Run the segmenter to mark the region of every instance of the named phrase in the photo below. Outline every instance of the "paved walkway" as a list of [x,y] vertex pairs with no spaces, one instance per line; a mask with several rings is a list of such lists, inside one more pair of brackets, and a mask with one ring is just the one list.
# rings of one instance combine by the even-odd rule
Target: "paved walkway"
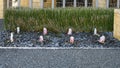
[[59,50],[55,49],[27,49],[29,50],[23,49],[25,50],[21,49],[0,49],[0,68],[120,68],[120,49],[57,49]]

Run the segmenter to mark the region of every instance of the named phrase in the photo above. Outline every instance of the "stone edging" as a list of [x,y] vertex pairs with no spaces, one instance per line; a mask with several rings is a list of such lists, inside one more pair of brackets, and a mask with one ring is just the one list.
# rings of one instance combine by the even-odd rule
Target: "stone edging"
[[66,50],[64,49],[69,50],[74,50],[79,49],[77,50],[82,49],[120,49],[120,48],[93,48],[87,47],[89,48],[85,47],[0,47],[0,49],[41,49],[54,50],[62,50],[60,49]]

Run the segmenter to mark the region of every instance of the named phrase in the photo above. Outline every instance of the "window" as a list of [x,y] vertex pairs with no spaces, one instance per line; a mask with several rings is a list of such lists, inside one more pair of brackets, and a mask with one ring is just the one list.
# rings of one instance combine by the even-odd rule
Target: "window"
[[117,6],[117,0],[109,0],[109,7],[111,7],[116,8]]
[[57,8],[58,7],[62,7],[63,3],[62,1],[64,0],[57,0],[56,3]]
[[44,0],[44,2],[47,2],[47,0]]
[[92,0],[88,0],[88,5],[87,3],[88,7],[92,7]]
[[73,4],[74,0],[66,0],[66,5],[65,3],[66,7],[73,7]]
[[85,0],[77,0],[77,7],[80,7],[85,6]]
[[[76,7],[85,7],[85,0],[76,0]],[[74,7],[74,0],[65,0],[66,2],[65,3],[65,7]],[[63,5],[63,0],[55,0],[57,1],[56,6],[58,7],[62,7]],[[87,0],[87,5],[88,7],[92,7],[92,1],[94,0]]]

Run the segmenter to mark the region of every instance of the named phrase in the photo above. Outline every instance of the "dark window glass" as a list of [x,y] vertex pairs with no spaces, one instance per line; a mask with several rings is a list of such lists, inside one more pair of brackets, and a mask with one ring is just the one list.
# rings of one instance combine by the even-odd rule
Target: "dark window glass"
[[116,8],[117,6],[117,0],[110,0],[109,3],[109,7],[111,7]]
[[88,7],[90,7],[92,6],[92,0],[88,0],[88,5],[87,3]]
[[56,6],[58,7],[62,7],[63,3],[62,0],[56,0]]
[[44,0],[44,2],[47,2],[47,0]]
[[73,4],[74,0],[66,0],[66,5],[65,3],[66,7],[73,7]]
[[85,0],[77,0],[77,7],[80,7],[85,6]]

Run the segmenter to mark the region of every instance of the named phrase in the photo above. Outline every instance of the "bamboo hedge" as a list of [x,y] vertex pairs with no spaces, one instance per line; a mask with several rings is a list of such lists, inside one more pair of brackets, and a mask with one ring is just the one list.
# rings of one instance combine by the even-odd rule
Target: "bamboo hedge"
[[65,8],[49,9],[38,9],[22,8],[10,8],[5,10],[4,19],[5,28],[12,31],[16,30],[17,25],[18,26],[22,28],[20,29],[23,31],[41,31],[43,27],[46,27],[49,31],[56,32],[67,32],[65,31],[69,28],[72,28],[74,31],[79,32],[89,32],[93,31],[94,28],[97,28],[99,32],[108,31],[113,31],[113,23],[114,11],[113,9],[97,8]]

